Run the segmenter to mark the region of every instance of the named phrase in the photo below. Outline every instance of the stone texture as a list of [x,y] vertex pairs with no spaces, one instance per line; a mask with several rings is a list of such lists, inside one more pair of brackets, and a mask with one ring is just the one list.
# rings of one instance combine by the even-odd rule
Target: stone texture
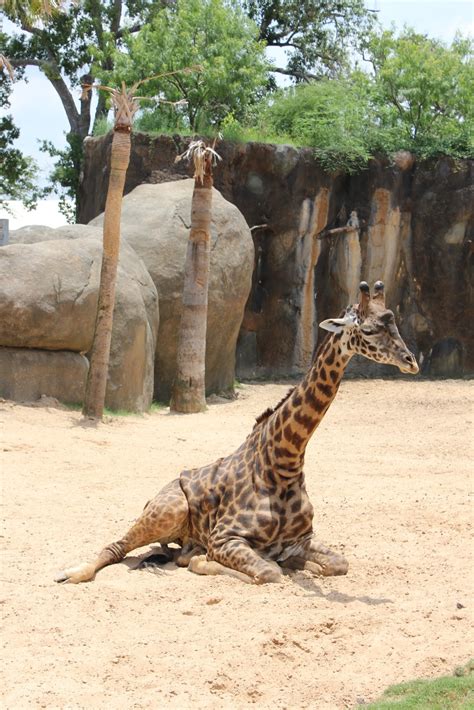
[[404,150],[401,150],[394,153],[391,157],[395,165],[401,170],[410,170],[414,165],[416,161],[415,155],[408,151]]
[[92,343],[97,297],[97,286],[100,269],[99,253],[100,245],[98,240],[90,239],[86,246],[82,241],[56,240],[24,245],[14,243],[0,249],[0,344],[4,346],[39,348],[54,350],[88,351]]
[[[12,231],[12,244],[0,250],[0,346],[6,346],[87,353],[91,348],[95,323],[102,250],[102,234],[99,228],[79,225],[51,230],[47,228],[19,230],[19,235]],[[153,283],[143,264],[129,244],[122,243],[117,281],[117,287],[106,402],[109,408],[143,412],[148,409],[152,399],[154,354],[159,321],[157,293]]]
[[75,239],[91,235],[100,237],[99,233],[90,229],[87,225],[77,224],[65,225],[57,228],[53,228],[45,225],[28,225],[16,230],[10,232],[9,244],[33,244],[38,242],[51,241],[56,241],[59,239]]
[[[121,227],[122,235],[143,260],[158,291],[160,303],[160,324],[156,354],[155,381],[155,399],[168,402],[175,373],[178,335],[181,312],[185,257],[189,233],[193,180],[186,179],[176,182],[140,185],[123,199]],[[212,208],[210,277],[206,353],[206,390],[208,394],[232,389],[235,377],[235,351],[237,338],[250,288],[254,257],[253,243],[249,229],[239,210],[224,199],[218,191],[214,189]],[[103,219],[102,214],[90,223],[101,226]]]
[[78,404],[82,403],[88,368],[88,360],[81,354],[65,351],[50,351],[34,349],[0,347],[0,396],[12,400],[22,402],[29,402],[38,400],[42,396],[53,397],[64,403],[73,404]]
[[[301,369],[318,337],[317,322],[338,313],[353,296],[356,279],[374,280],[385,277],[388,304],[396,309],[402,335],[422,360],[425,374],[429,374],[447,337],[459,343],[448,367],[459,375],[474,372],[474,300],[473,263],[474,223],[474,161],[443,157],[422,162],[403,151],[387,159],[372,160],[367,169],[356,175],[327,174],[321,169],[310,150],[279,146],[222,142],[218,148],[223,160],[215,170],[215,184],[225,198],[238,207],[253,230],[255,266],[239,344],[239,373],[251,372],[260,375],[289,374]],[[152,137],[137,133],[133,138],[132,161],[125,190],[152,179],[153,172],[186,174],[187,167],[173,161],[187,146],[186,138]],[[110,146],[110,136],[87,141],[80,211],[81,221],[88,221],[104,208],[107,174],[101,170]],[[323,188],[330,192],[327,214],[327,228],[344,226],[353,210],[357,211],[360,224],[357,245],[353,237],[346,248],[347,235],[338,234],[313,247],[312,226],[316,220],[315,199]],[[361,374],[370,376],[384,372],[366,360],[359,365]]]
[[412,235],[412,267],[415,280],[413,298],[418,312],[423,316],[425,327],[416,339],[429,364],[437,359],[431,356],[439,350],[439,345],[449,339],[457,341],[462,367],[456,372],[474,373],[474,255],[473,251],[474,229],[474,161],[457,161],[446,159],[421,165],[414,177],[413,186]]

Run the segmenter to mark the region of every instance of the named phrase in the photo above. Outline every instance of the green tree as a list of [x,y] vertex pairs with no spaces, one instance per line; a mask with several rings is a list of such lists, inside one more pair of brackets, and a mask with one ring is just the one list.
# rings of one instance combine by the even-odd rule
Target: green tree
[[274,66],[273,71],[281,74],[288,75],[298,82],[312,80],[328,73],[333,76],[348,62],[348,56],[358,50],[364,43],[365,38],[375,22],[374,12],[366,8],[364,0],[287,0],[242,0],[241,4],[247,13],[256,23],[259,29],[259,37],[268,47],[285,48],[287,61],[286,66]]
[[[9,34],[0,31],[0,44],[4,55],[15,69],[17,78],[21,78],[25,66],[36,66],[44,74],[56,91],[62,103],[69,125],[67,136],[68,147],[62,153],[54,177],[59,184],[57,193],[64,192],[67,197],[75,198],[78,178],[82,156],[82,142],[91,130],[93,124],[107,114],[109,105],[105,95],[100,95],[96,108],[92,113],[91,95],[83,92],[79,100],[80,86],[91,83],[94,76],[112,69],[114,51],[123,44],[124,37],[142,28],[154,14],[171,0],[104,0],[84,0],[67,5],[67,12],[43,13],[42,8],[45,4],[54,10],[61,3],[55,2],[21,2],[7,0],[1,11],[15,24],[16,31]],[[47,142],[44,149],[50,149]]]
[[399,148],[408,148],[421,155],[444,153],[460,156],[472,155],[474,146],[474,81],[473,40],[457,36],[450,46],[406,28],[397,36],[393,29],[373,36],[368,43],[368,55],[373,68],[372,100],[381,127],[395,137]]
[[327,78],[287,89],[274,94],[257,108],[261,133],[281,136],[300,146],[314,147],[316,155],[327,169],[357,170],[364,166],[370,156],[376,153],[389,154],[401,149],[407,149],[423,157],[439,154],[468,157],[474,154],[474,67],[472,55],[473,41],[457,37],[450,47],[406,28],[398,38],[392,30],[373,35],[366,42],[372,71],[353,70],[338,78]]
[[158,119],[152,111],[145,111],[145,117],[136,125],[159,129],[165,127],[167,123],[176,128],[185,127],[193,131],[202,130],[217,125],[230,113],[241,119],[251,102],[263,94],[268,78],[268,64],[266,60],[264,43],[257,41],[258,30],[238,6],[225,0],[189,0],[158,12],[152,21],[135,36],[129,36],[126,41],[126,52],[118,52],[114,55],[115,67],[115,80],[122,79],[130,83],[151,74],[169,72],[181,67],[199,64],[202,68],[200,74],[175,75],[148,85],[146,91],[173,102],[184,98],[188,103],[180,111],[166,114],[160,106]]
[[[21,200],[29,210],[33,208],[41,194],[36,187],[37,167],[35,161],[31,158],[23,155],[19,149],[14,146],[14,141],[20,136],[20,130],[15,126],[12,115],[6,114],[0,117],[0,206],[8,211],[8,200]],[[11,82],[10,78],[0,71],[1,80],[0,87],[0,105],[4,110],[8,109]]]

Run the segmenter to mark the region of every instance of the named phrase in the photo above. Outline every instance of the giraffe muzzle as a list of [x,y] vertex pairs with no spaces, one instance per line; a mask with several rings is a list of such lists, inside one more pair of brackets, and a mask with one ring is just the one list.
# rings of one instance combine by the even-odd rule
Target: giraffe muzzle
[[401,358],[401,362],[398,366],[401,372],[405,374],[418,374],[419,370],[419,367],[415,357],[411,352],[407,351]]

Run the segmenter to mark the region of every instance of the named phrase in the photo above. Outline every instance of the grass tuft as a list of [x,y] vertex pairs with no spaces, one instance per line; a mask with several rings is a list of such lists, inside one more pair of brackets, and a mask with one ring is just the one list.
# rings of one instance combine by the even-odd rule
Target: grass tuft
[[168,406],[168,404],[163,402],[153,401],[150,408],[148,413],[152,413],[165,410]]
[[[143,416],[143,414],[156,412],[165,410],[168,406],[166,403],[153,401],[148,412],[143,413],[130,411],[123,409],[113,410],[109,408],[104,408],[104,416],[113,417]],[[81,412],[83,405],[78,403],[64,403],[64,405],[68,410]]]
[[433,680],[417,680],[392,686],[387,689],[379,700],[368,705],[359,706],[359,710],[472,710],[474,706],[474,660],[470,660],[465,666],[456,668],[454,676],[444,677]]

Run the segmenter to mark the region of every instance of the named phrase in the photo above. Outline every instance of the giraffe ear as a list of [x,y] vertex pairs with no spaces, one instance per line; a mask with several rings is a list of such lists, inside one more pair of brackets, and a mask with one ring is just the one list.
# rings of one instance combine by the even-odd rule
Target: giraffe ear
[[318,325],[323,329],[332,332],[337,333],[341,332],[344,328],[349,327],[354,325],[356,321],[356,315],[353,313],[348,313],[341,318],[326,319]]

